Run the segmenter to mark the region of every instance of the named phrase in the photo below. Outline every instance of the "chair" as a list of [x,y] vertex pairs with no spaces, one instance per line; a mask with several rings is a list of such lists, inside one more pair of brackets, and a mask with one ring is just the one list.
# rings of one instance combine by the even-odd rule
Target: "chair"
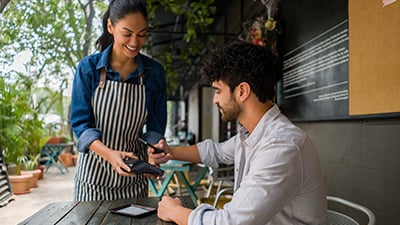
[[205,198],[209,198],[214,194],[218,193],[223,187],[224,189],[224,184],[228,185],[228,187],[232,186],[234,178],[234,167],[235,166],[231,165],[220,164],[218,168],[214,169],[210,167],[209,166],[209,171],[208,184],[209,182],[207,193],[205,194]]
[[206,203],[209,204],[213,204],[217,206],[216,208],[222,208],[224,204],[231,200],[231,194],[225,193],[229,190],[233,190],[232,186],[234,182],[234,166],[230,165],[220,164],[219,168],[215,169],[208,167],[209,172],[207,184],[208,184],[204,197],[198,198],[198,204]]
[[[342,198],[331,196],[327,196],[328,206],[328,212],[327,216],[329,225],[359,225],[363,224],[370,225],[375,225],[375,217],[372,211],[367,208],[368,207],[363,206]],[[365,217],[369,220],[365,223],[360,223],[362,217]],[[332,206],[336,205],[338,207],[333,210]],[[351,216],[349,211],[354,212]],[[347,209],[346,213],[344,213],[344,209]],[[339,210],[340,207],[340,212]],[[358,213],[358,218],[357,216]]]
[[224,204],[229,203],[227,202],[231,201],[234,190],[232,187],[228,187],[230,188],[224,188],[217,192],[213,205],[216,208],[223,208]]
[[[375,225],[375,216],[373,212],[366,207],[342,198],[331,196],[327,196],[328,203],[335,203],[337,207],[333,209],[331,208],[332,204],[328,204],[328,211],[327,216],[328,224],[333,225],[359,225],[363,224],[370,225]],[[233,193],[233,188],[224,188],[219,191],[216,196],[213,205],[216,208],[222,208],[225,203],[229,202]],[[356,216],[356,213],[352,216],[348,215],[351,213],[344,213],[343,210],[345,208],[349,208],[356,212],[364,217],[369,220],[365,223],[361,223],[362,219],[361,219],[360,215]],[[339,207],[341,209],[339,212]],[[350,212],[349,210],[346,211]]]

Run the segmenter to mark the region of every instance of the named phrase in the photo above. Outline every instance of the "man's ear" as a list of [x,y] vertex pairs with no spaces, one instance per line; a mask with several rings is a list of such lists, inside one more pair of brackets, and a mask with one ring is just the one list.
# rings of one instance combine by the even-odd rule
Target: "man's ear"
[[250,95],[251,90],[250,85],[246,82],[242,82],[237,86],[238,92],[238,96],[241,101],[243,101],[247,99]]

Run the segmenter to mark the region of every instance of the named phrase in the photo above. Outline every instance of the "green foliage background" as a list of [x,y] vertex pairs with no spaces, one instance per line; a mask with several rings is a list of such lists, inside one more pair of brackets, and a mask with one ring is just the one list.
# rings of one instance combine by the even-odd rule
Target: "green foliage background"
[[[54,113],[60,115],[63,122],[68,122],[69,108],[69,97],[64,96],[67,89],[69,88],[78,63],[83,57],[96,51],[94,42],[101,33],[101,18],[107,7],[108,1],[100,0],[14,0],[9,2],[0,15],[0,104],[0,143],[14,162],[22,162],[28,155],[36,150],[26,142],[35,143],[39,137],[45,135],[42,131],[43,125],[38,116],[39,114]],[[195,1],[175,0],[146,0],[149,13],[149,30],[157,30],[159,24],[163,22],[161,18],[156,17],[158,11],[162,10],[169,12],[185,21],[185,34],[183,38],[188,47],[186,51],[177,51],[173,45],[161,51],[153,51],[151,31],[145,49],[146,53],[161,62],[167,71],[167,91],[170,96],[178,87],[185,72],[182,68],[189,67],[193,64],[193,58],[199,56],[205,48],[205,42],[197,37],[197,32],[207,32],[212,24],[215,9],[212,5],[214,0]],[[22,70],[8,69],[14,62],[15,57],[24,52],[29,53]],[[62,133],[57,135],[73,137],[72,131],[68,127],[62,129]],[[9,146],[18,146],[18,151],[11,152]]]

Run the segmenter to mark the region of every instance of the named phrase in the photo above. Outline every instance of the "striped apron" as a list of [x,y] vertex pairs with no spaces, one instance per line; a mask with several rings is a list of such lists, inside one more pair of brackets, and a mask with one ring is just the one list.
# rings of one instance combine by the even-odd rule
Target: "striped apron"
[[[102,131],[102,142],[111,149],[129,152],[134,152],[138,158],[147,161],[147,153],[144,148],[140,148],[141,144],[137,141],[137,137],[142,133],[143,126],[147,117],[145,91],[145,87],[143,84],[143,74],[139,79],[139,84],[131,84],[122,82],[110,81],[106,81],[106,72],[104,67],[101,72],[99,85],[96,89],[92,99],[92,106],[96,122],[95,126]],[[148,187],[147,178],[142,175],[137,175],[133,177],[125,177],[120,175],[112,169],[111,164],[95,153],[90,151],[86,154],[79,154],[75,178],[75,186],[74,197],[75,201],[111,200],[141,197],[147,197],[148,193]]]

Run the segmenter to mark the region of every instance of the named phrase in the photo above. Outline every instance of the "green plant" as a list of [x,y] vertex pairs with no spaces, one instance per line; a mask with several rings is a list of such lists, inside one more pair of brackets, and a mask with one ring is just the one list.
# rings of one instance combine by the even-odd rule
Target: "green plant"
[[30,154],[29,159],[27,159],[24,163],[25,166],[25,170],[32,171],[38,168],[39,165],[40,153],[38,154],[33,156],[31,155]]
[[7,164],[14,163],[17,167],[17,174],[20,174],[20,164],[26,160],[24,144],[25,145],[24,141],[22,137],[23,132],[22,123],[23,112],[25,108],[24,104],[23,97],[19,95],[17,83],[11,84],[6,82],[6,80],[4,77],[0,77],[0,125],[1,123],[0,132],[0,144],[4,150],[5,161]]
[[12,78],[0,75],[0,144],[4,150],[4,157],[7,165],[14,164],[16,165],[17,175],[21,175],[21,164],[27,161],[29,155],[35,156],[40,153],[40,139],[44,132],[42,122],[38,119],[37,112],[32,107],[32,98],[30,88],[32,83],[29,78],[17,73],[15,77]]
[[172,96],[174,91],[176,91],[181,82],[183,76],[187,74],[189,69],[194,64],[193,60],[202,55],[206,47],[207,43],[213,43],[215,38],[211,35],[199,35],[202,34],[207,34],[211,29],[214,22],[214,18],[216,13],[215,0],[192,1],[180,0],[147,0],[146,2],[149,14],[149,28],[156,31],[159,29],[158,24],[164,24],[160,21],[164,18],[156,16],[158,10],[162,10],[170,13],[178,19],[182,19],[184,28],[183,30],[184,34],[182,40],[187,44],[187,49],[182,51],[179,44],[175,45],[173,41],[169,46],[161,50],[153,50],[151,33],[149,36],[149,40],[145,47],[145,51],[161,62],[165,68],[167,75],[167,92],[168,96]]
[[46,130],[45,130],[43,122],[38,118],[38,112],[34,112],[30,114],[30,118],[26,120],[25,120],[23,125],[24,131],[23,137],[29,144],[27,147],[27,154],[30,156],[34,156],[38,154],[40,154],[42,146],[45,144],[49,137],[44,138],[42,138],[46,136]]

